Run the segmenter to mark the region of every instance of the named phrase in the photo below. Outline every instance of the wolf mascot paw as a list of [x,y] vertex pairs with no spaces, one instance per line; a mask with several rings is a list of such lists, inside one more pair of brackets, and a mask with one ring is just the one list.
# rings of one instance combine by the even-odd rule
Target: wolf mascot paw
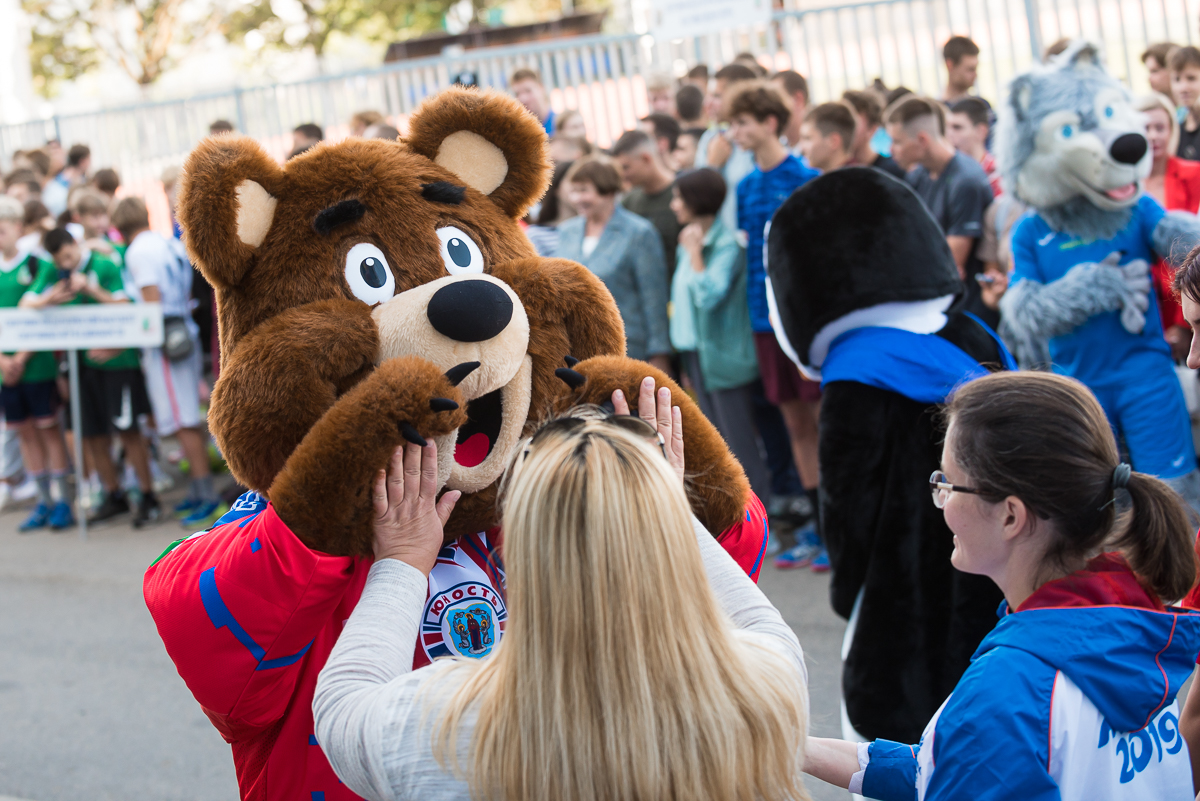
[[[1003,333],[1026,366],[1047,366],[1083,381],[1096,394],[1127,447],[1135,469],[1171,480],[1187,478],[1196,468],[1189,418],[1148,276],[1151,262],[1178,259],[1200,241],[1200,222],[1191,214],[1167,212],[1141,190],[1153,162],[1141,116],[1133,107],[1128,91],[1103,69],[1096,46],[1080,40],[1050,62],[1014,79],[999,119],[997,155],[1006,184],[1033,212],[1015,226],[1012,239],[1013,271],[1010,289],[1002,301]],[[1200,493],[1190,492],[1186,499],[1200,511]],[[1200,481],[1181,481],[1179,487],[1200,487]]]

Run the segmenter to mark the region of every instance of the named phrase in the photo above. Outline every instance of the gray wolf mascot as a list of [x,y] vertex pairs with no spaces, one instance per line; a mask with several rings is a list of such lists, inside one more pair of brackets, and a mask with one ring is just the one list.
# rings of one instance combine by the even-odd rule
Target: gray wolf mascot
[[1200,223],[1194,215],[1165,211],[1140,189],[1152,166],[1143,120],[1131,105],[1129,92],[1103,69],[1095,45],[1078,40],[1054,60],[1014,79],[1001,114],[997,137],[997,154],[1006,186],[1033,211],[1014,227],[1012,285],[1001,302],[1004,334],[1024,366],[1045,366],[1083,381],[1098,398],[1136,470],[1157,475],[1170,483],[1195,508],[1200,509],[1200,484],[1187,409],[1163,333],[1148,267],[1157,258],[1180,260],[1200,239]]
[[870,167],[851,167],[826,174],[801,187],[777,211],[767,237],[769,298],[775,330],[783,348],[809,377],[822,380],[824,395],[819,421],[820,523],[832,564],[831,602],[836,613],[850,621],[843,650],[844,737],[914,742],[956,684],[981,640],[994,626],[1001,593],[988,578],[961,573],[951,566],[952,535],[930,496],[928,479],[940,466],[942,432],[936,418],[938,407],[955,386],[994,367],[1016,365],[989,327],[962,309],[964,287],[943,234],[918,196],[906,184]]

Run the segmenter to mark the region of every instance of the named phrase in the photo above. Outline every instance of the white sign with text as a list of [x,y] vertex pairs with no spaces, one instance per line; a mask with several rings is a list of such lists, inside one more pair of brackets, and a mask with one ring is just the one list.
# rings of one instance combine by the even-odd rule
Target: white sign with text
[[164,343],[162,306],[157,303],[114,303],[61,306],[40,310],[14,308],[0,309],[0,352],[71,350],[84,350],[96,348],[157,347]]
[[700,36],[748,26],[767,25],[771,21],[772,5],[771,0],[652,0],[651,25],[655,39],[666,40]]

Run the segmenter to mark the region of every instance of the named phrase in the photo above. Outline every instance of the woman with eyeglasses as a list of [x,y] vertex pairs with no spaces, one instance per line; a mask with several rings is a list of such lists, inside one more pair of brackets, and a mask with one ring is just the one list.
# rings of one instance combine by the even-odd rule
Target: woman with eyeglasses
[[954,535],[953,567],[992,578],[1006,596],[996,628],[984,639],[966,672],[914,746],[881,740],[860,744],[810,737],[805,771],[870,798],[979,801],[1122,800],[1190,801],[1195,797],[1187,748],[1179,731],[1177,693],[1200,652],[1200,615],[1169,605],[1184,596],[1197,578],[1192,532],[1183,503],[1166,484],[1123,463],[1102,408],[1086,386],[1068,377],[1038,372],[1005,372],[983,377],[960,388],[949,403],[942,466],[929,480],[934,501]]
[[[801,778],[807,718],[807,676],[800,645],[776,609],[693,516],[683,489],[683,439],[677,406],[652,424],[621,414],[600,419],[564,418],[546,425],[517,454],[506,476],[501,503],[507,583],[506,632],[488,660],[444,659],[412,671],[413,644],[421,630],[428,572],[436,561],[455,492],[436,499],[436,449],[411,446],[397,453],[375,484],[375,557],[362,596],[319,678],[313,705],[317,739],[342,782],[366,799],[630,799],[808,799]],[[471,602],[463,598],[461,611],[468,638]]]

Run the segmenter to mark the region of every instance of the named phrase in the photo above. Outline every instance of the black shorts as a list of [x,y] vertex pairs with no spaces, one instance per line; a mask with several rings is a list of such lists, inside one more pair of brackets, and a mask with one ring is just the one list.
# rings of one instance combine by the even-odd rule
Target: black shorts
[[146,389],[144,377],[140,369],[101,370],[80,363],[80,396],[82,432],[84,437],[104,436],[112,433],[137,430],[139,416],[152,414]]
[[60,398],[55,380],[26,383],[0,387],[0,404],[3,408],[7,424],[14,425],[30,418],[37,419],[49,418],[54,416],[60,404]]

